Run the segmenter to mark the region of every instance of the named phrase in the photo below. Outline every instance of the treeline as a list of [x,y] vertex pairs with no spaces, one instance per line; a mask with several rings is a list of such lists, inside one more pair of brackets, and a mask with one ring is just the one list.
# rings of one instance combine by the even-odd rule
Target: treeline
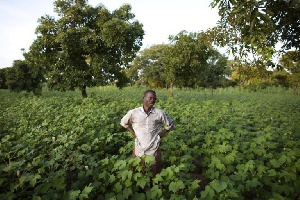
[[244,63],[234,60],[230,60],[210,45],[205,46],[205,40],[201,39],[206,33],[197,34],[193,33],[188,34],[183,32],[176,36],[176,40],[173,44],[165,45],[167,44],[155,45],[140,52],[134,60],[131,67],[125,71],[131,80],[131,84],[162,88],[174,85],[181,88],[199,88],[235,87],[235,86],[247,88],[252,90],[263,89],[270,86],[278,86],[288,88],[296,88],[300,86],[300,55],[298,51],[290,51],[282,56],[277,66],[273,68],[269,66],[260,67],[259,65]]
[[[61,91],[81,89],[83,97],[87,97],[86,87],[109,85],[115,85],[120,88],[130,85],[141,85],[153,88],[170,88],[172,95],[173,87],[186,88],[211,88],[233,86],[246,87],[254,90],[271,86],[280,86],[290,88],[298,88],[300,83],[300,47],[299,43],[300,31],[296,31],[300,28],[299,12],[300,8],[296,1],[250,1],[244,2],[234,1],[224,4],[225,1],[212,1],[211,7],[219,7],[220,19],[218,25],[214,28],[198,32],[190,32],[182,31],[176,35],[169,38],[170,44],[157,44],[145,49],[141,50],[142,40],[144,35],[143,24],[139,22],[131,11],[131,5],[125,4],[111,12],[102,4],[93,7],[89,5],[87,1],[63,0],[56,0],[54,4],[54,9],[57,13],[58,19],[48,15],[42,16],[36,29],[37,36],[30,47],[28,52],[24,51],[24,60],[15,60],[12,67],[0,69],[0,83],[1,89],[9,89],[13,91],[26,91],[41,95],[43,82],[47,84],[48,88]],[[283,44],[280,50],[276,50],[275,46],[279,41]],[[227,49],[226,54],[219,52],[220,47]]]

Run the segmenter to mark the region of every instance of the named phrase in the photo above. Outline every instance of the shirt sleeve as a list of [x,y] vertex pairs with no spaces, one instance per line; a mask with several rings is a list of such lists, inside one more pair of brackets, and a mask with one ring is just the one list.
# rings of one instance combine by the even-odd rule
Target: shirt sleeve
[[124,127],[124,128],[128,128],[131,123],[131,111],[130,111],[124,116],[123,117],[121,120],[120,125]]

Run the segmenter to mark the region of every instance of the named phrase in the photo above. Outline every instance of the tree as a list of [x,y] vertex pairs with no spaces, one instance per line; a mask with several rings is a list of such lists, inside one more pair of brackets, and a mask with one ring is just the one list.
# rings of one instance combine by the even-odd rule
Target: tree
[[147,48],[140,52],[139,54],[134,60],[131,67],[128,71],[129,75],[139,84],[144,84],[151,87],[157,87],[161,88],[166,87],[165,68],[164,58],[166,55],[166,51],[169,47],[169,45],[165,44],[160,44],[158,45],[154,45],[149,48]]
[[287,71],[276,68],[273,71],[272,76],[273,82],[274,80],[274,85],[277,86],[281,86],[287,88],[289,87],[288,76],[289,78],[289,73]]
[[244,85],[250,80],[251,76],[251,66],[247,64],[243,63],[242,63],[238,61],[231,60],[229,65],[232,69],[231,80],[237,84],[240,88]]
[[43,75],[41,71],[42,70],[36,70],[35,68],[31,68],[26,61],[20,60],[15,60],[12,67],[11,68],[7,68],[6,75],[6,84],[11,91],[19,92],[22,91],[32,92],[37,95],[40,95],[42,90],[42,86],[41,85],[43,81]]
[[0,89],[8,89],[8,86],[6,84],[6,78],[7,74],[6,76],[8,70],[10,69],[8,68],[1,68],[0,71]]
[[226,76],[229,76],[230,72],[229,68],[227,66],[228,61],[226,57],[222,55],[217,51],[213,51],[212,54],[207,61],[207,63],[208,65],[204,74],[205,74],[205,80],[202,86],[201,84],[200,86],[205,87],[211,87],[212,95],[213,93],[213,89],[217,87],[218,86],[224,85],[226,81]]
[[283,55],[280,59],[280,62],[281,68],[285,69],[289,74],[288,78],[289,84],[290,86],[295,88],[300,86],[300,51],[288,51],[287,53]]
[[251,65],[247,63],[240,62],[240,60],[232,60],[234,61],[230,61],[230,66],[232,69],[231,80],[237,84],[240,88],[243,87],[247,87],[254,90],[264,88],[273,84],[272,79],[271,81],[272,73],[272,72],[267,70],[267,69],[260,66],[257,66]]
[[227,59],[222,57],[212,45],[208,36],[205,32],[195,33],[188,33],[185,31],[181,31],[178,35],[170,37],[172,44],[169,50],[165,59],[166,67],[166,78],[171,87],[171,94],[172,96],[173,87],[175,83],[177,87],[190,87],[188,88],[212,86],[219,79],[224,75]]
[[271,65],[269,61],[276,51],[275,45],[280,42],[282,45],[282,50],[287,50],[293,48],[299,51],[300,49],[300,44],[299,40],[300,36],[300,4],[298,0],[264,0],[247,0],[243,1],[231,0],[213,0],[211,4],[212,7],[218,7],[221,18],[218,26],[211,30],[212,34],[215,35],[216,41],[222,46],[228,45],[230,48],[233,55],[240,58],[249,58],[250,53],[253,57],[253,61],[256,62],[255,66],[259,65],[263,62],[262,66],[266,67],[266,64]]
[[125,75],[124,69],[133,58],[141,46],[144,33],[142,26],[138,21],[134,20],[134,14],[131,13],[131,5],[125,4],[115,11],[110,12],[101,4],[95,7],[95,8],[87,4],[87,0],[56,0],[54,3],[54,9],[58,15],[58,19],[47,15],[40,18],[38,26],[36,30],[37,38],[30,47],[30,51],[24,57],[32,63],[45,67],[47,74],[49,88],[63,91],[78,88],[82,89],[82,96],[87,98],[86,87],[115,83],[119,87],[123,86],[129,81]]

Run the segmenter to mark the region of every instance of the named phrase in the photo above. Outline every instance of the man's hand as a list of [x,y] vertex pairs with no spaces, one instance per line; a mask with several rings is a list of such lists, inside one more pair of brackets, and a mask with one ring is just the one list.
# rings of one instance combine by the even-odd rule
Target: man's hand
[[164,130],[163,129],[159,135],[161,139],[169,130],[165,129]]
[[135,139],[136,137],[134,130],[133,131],[132,127],[128,126],[130,127],[127,127],[127,129],[134,137]]

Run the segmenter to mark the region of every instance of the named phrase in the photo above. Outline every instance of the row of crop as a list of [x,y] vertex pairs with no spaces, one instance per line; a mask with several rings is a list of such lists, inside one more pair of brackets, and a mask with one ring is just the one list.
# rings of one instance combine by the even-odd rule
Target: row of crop
[[[122,103],[95,98],[81,100],[71,97],[67,98],[57,98],[39,99],[35,98],[21,99],[13,107],[8,107],[1,112],[5,123],[1,135],[1,143],[0,188],[2,192],[0,196],[3,199],[56,199],[91,198],[108,199],[114,196],[124,200],[128,197],[135,199],[155,199],[163,197],[168,198],[182,198],[186,196],[193,197],[198,189],[199,180],[192,179],[188,173],[194,166],[190,163],[193,159],[191,152],[197,152],[195,148],[188,147],[182,139],[182,134],[167,136],[175,140],[165,141],[162,148],[169,149],[164,151],[164,168],[161,173],[154,178],[149,171],[149,166],[153,161],[150,156],[148,163],[144,168],[140,168],[140,160],[130,158],[133,144],[132,138],[119,124],[120,119],[127,109],[137,104],[129,100]],[[173,154],[172,149],[176,150],[177,154]],[[169,155],[176,156],[176,160]]]
[[[214,117],[223,118],[225,113],[226,123],[219,121],[221,128],[217,130],[212,130],[205,135],[204,142],[201,149],[204,157],[201,164],[206,167],[205,174],[211,180],[216,180],[225,186],[217,192],[208,185],[203,193],[203,197],[223,199],[231,199],[243,197],[250,199],[256,198],[261,199],[275,198],[276,199],[297,199],[300,195],[298,188],[300,181],[298,178],[300,170],[299,143],[299,130],[295,130],[295,124],[299,118],[299,113],[293,112],[294,108],[293,105],[285,105],[285,108],[289,107],[291,112],[284,112],[285,109],[281,110],[275,110],[273,106],[267,102],[263,104],[248,106],[242,108],[234,101],[234,112],[228,107],[230,114],[226,117],[226,113],[216,112]],[[290,117],[292,113],[295,113],[292,121]]]
[[[107,92],[105,96],[94,96],[84,100],[73,97],[23,98],[14,100],[4,99],[2,105],[7,104],[1,111],[1,126],[0,177],[0,198],[5,199],[85,199],[114,199],[191,199],[195,198],[214,199],[228,199],[282,197],[292,199],[299,196],[296,189],[300,181],[294,177],[299,176],[299,140],[297,136],[299,113],[294,107],[296,101],[290,101],[288,105],[284,104],[265,103],[244,97],[237,99],[230,97],[222,97],[217,100],[209,99],[200,101],[196,98],[187,100],[188,94],[169,99],[164,96],[157,102],[157,106],[162,108],[176,121],[176,128],[164,137],[161,144],[163,163],[163,169],[156,177],[152,177],[148,169],[153,161],[153,157],[146,158],[146,165],[142,167],[138,158],[131,158],[133,143],[132,137],[118,123],[127,110],[140,105],[137,99],[142,94],[133,92],[128,97],[124,91]],[[200,181],[193,171],[203,172],[210,181],[203,192],[199,190]],[[193,164],[200,158],[202,166]],[[274,106],[283,106],[275,111]]]

